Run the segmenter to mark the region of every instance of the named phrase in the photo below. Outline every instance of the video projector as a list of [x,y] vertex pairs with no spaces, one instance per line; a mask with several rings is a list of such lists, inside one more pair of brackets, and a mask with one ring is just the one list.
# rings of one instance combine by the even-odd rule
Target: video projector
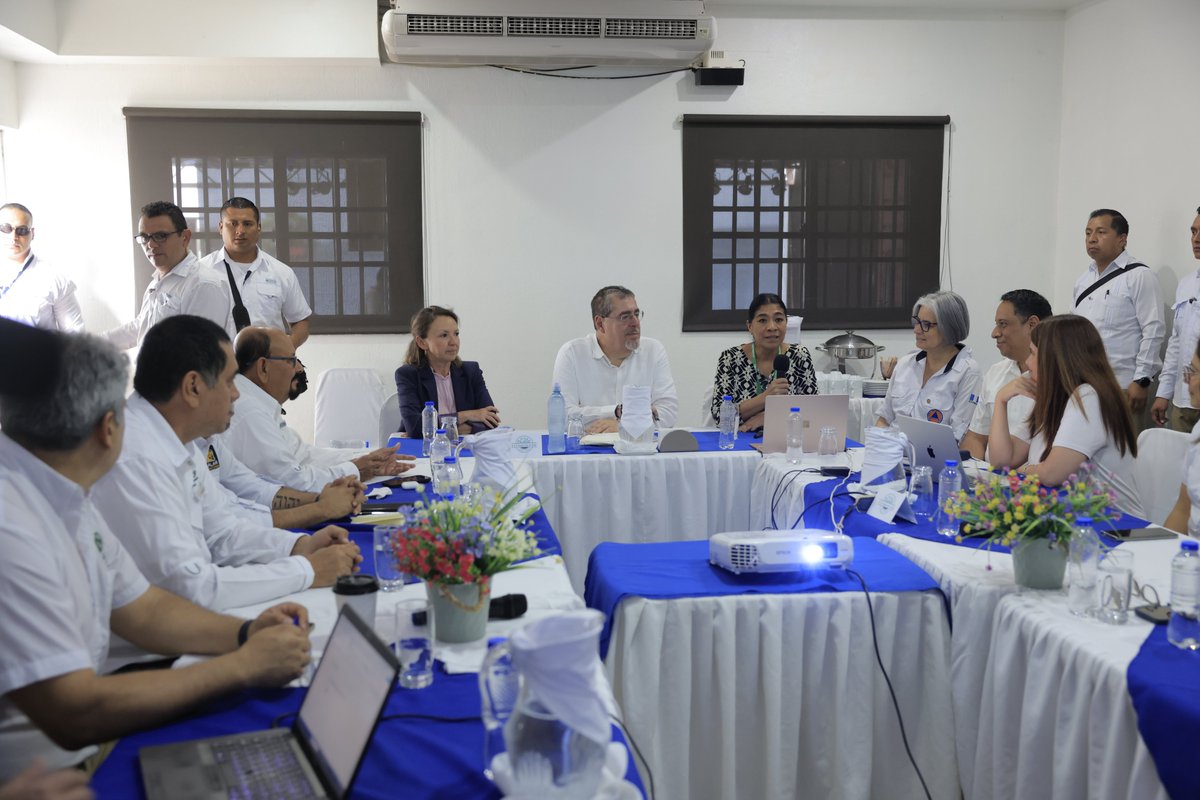
[[772,531],[739,531],[714,534],[709,541],[709,563],[737,574],[751,573],[793,572],[824,567],[847,568],[853,561],[853,540],[846,535],[822,530],[811,529],[778,532]]

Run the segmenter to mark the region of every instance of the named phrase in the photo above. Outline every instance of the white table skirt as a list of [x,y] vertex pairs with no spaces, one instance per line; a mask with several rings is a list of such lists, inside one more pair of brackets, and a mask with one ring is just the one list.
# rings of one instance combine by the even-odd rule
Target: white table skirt
[[[627,597],[618,607],[606,666],[627,725],[650,763],[659,799],[667,799],[820,797],[825,798],[918,798],[924,796],[903,747],[888,690],[875,659],[865,598],[859,592],[791,595],[748,595],[660,600]],[[950,636],[943,597],[937,592],[872,593],[882,657],[896,689],[910,743],[934,798],[958,797],[948,665]]]
[[[749,526],[753,530],[762,530],[774,527],[781,530],[790,528],[800,517],[805,507],[803,490],[805,485],[831,479],[814,471],[791,474],[800,470],[815,469],[821,466],[849,466],[855,470],[860,470],[865,452],[864,448],[854,448],[834,456],[822,457],[812,453],[806,454],[799,465],[789,464],[782,453],[775,453],[764,456],[756,467],[750,492]],[[774,520],[772,524],[772,506],[774,502]]]
[[565,563],[575,589],[582,594],[588,558],[593,548],[601,542],[657,542],[705,538],[716,532],[749,529],[749,499],[755,470],[762,457],[755,451],[662,453],[644,456],[632,456],[592,454],[531,458],[526,463],[547,515],[562,546]]
[[[1014,585],[1010,556],[914,539],[900,534],[884,534],[879,540],[911,559],[938,581],[952,605],[951,674],[959,768],[966,798],[976,800],[1041,797],[1118,799],[1167,798],[1151,758],[1138,732],[1124,674],[1149,632],[1150,625],[1133,616],[1126,626],[1112,626],[1070,615],[1063,592],[1018,591]],[[1165,600],[1169,581],[1169,560],[1179,546],[1174,540],[1121,545],[1134,553],[1137,580],[1154,586]]]

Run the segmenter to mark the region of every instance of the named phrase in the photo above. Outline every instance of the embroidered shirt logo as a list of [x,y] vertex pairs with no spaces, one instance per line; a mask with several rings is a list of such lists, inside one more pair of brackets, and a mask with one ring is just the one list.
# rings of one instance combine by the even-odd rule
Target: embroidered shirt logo
[[103,539],[99,531],[95,531],[94,534],[94,543],[96,548],[99,553],[103,554],[104,550],[103,543]]
[[220,467],[219,459],[216,453],[214,445],[210,445],[207,451],[206,459],[208,470],[213,471],[219,469]]
[[937,423],[941,423],[943,420],[943,412],[938,409],[930,409],[927,414],[927,419],[932,422]]

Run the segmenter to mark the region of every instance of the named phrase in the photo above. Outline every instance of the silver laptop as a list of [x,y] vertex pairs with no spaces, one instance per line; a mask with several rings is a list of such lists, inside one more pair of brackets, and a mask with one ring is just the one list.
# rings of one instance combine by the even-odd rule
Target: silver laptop
[[[936,480],[946,460],[960,460],[959,443],[955,440],[953,429],[946,424],[933,422],[923,419],[898,415],[895,420],[895,424],[907,437],[915,450],[916,466],[930,466]],[[911,457],[914,453],[907,453],[905,457]]]
[[341,800],[347,796],[400,668],[395,655],[376,637],[368,625],[347,604],[337,620],[320,663],[292,727],[249,732],[182,743],[145,747],[138,752],[147,800],[206,800],[218,798],[327,798]]
[[803,448],[805,452],[817,452],[821,428],[829,425],[835,429],[839,451],[844,450],[849,410],[849,395],[773,395],[766,398],[763,434],[762,453],[786,452],[787,426],[791,408],[798,407],[802,416],[803,436]]

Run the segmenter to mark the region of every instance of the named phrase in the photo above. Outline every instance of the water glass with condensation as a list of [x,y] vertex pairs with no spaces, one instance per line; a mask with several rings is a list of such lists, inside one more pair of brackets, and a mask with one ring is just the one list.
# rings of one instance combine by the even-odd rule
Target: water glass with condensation
[[401,687],[411,689],[423,688],[431,685],[434,678],[433,662],[434,620],[432,607],[427,598],[401,599],[396,606],[394,651],[400,664],[399,683]]
[[1132,589],[1133,553],[1118,548],[1109,550],[1102,555],[1098,568],[1099,604],[1096,614],[1097,619],[1110,624],[1123,624],[1127,623]]
[[381,591],[386,592],[397,591],[404,586],[406,576],[400,569],[394,546],[395,535],[399,528],[393,525],[378,525],[373,527],[373,548],[375,573]]
[[932,521],[937,507],[937,497],[935,493],[931,466],[918,466],[913,468],[910,493],[912,509],[918,523],[927,523]]
[[837,430],[832,426],[825,426],[820,429],[820,435],[818,443],[818,454],[821,456],[831,456],[839,453]]

